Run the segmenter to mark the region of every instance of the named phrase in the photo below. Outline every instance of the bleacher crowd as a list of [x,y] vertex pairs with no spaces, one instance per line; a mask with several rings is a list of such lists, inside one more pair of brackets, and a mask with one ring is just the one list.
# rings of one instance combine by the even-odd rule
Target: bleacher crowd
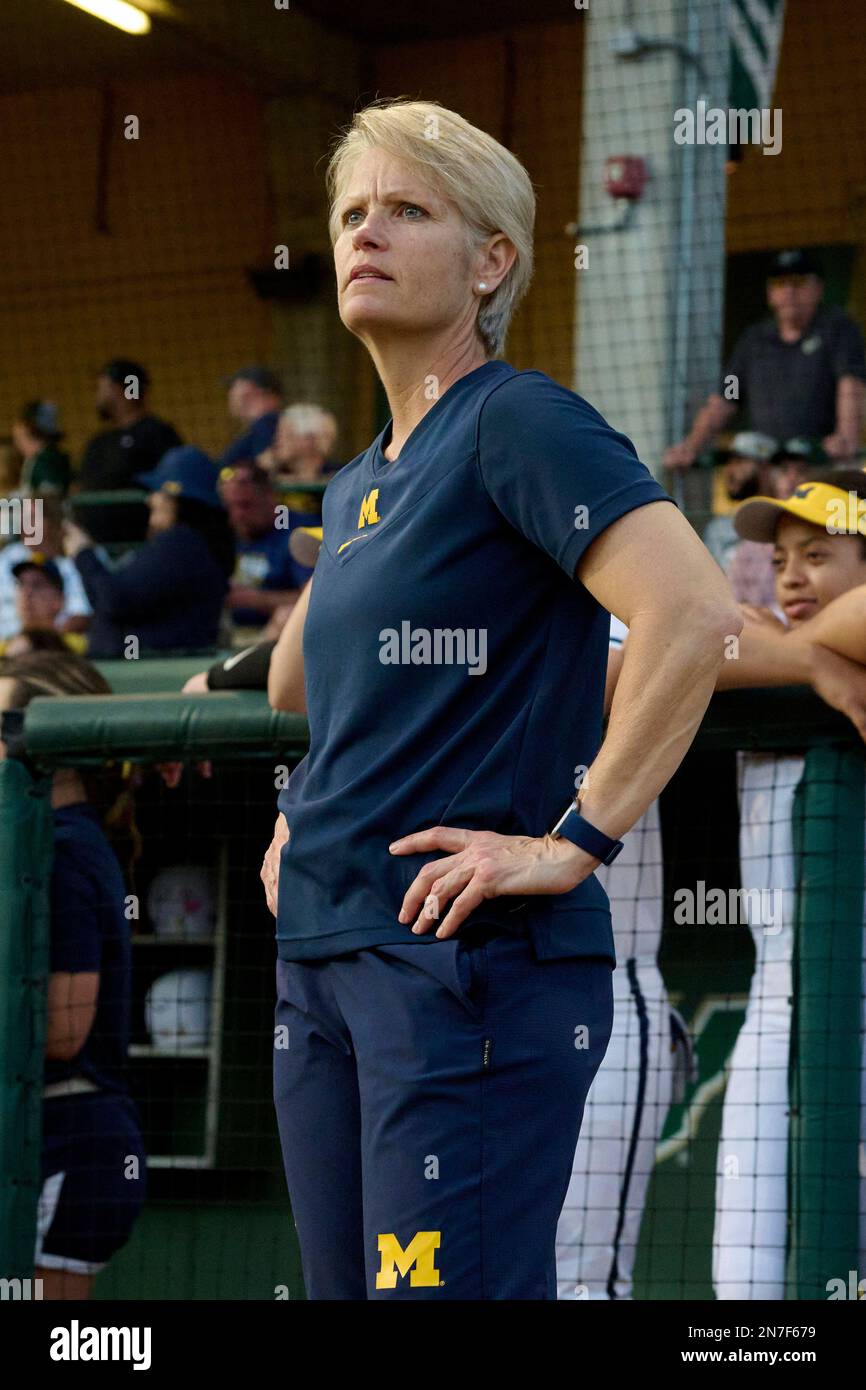
[[31,524],[7,528],[0,541],[0,655],[65,648],[95,659],[215,650],[256,637],[277,637],[312,570],[294,558],[289,544],[293,530],[320,522],[322,486],[339,468],[333,457],[338,422],[322,405],[286,402],[280,377],[262,365],[239,369],[227,381],[227,410],[237,430],[217,459],[182,439],[174,426],[151,412],[148,368],[129,357],[107,361],[97,378],[93,405],[104,426],[87,443],[76,468],[61,445],[64,437],[57,407],[47,398],[26,403],[11,426],[11,439],[21,469],[6,491],[6,502],[29,499]]

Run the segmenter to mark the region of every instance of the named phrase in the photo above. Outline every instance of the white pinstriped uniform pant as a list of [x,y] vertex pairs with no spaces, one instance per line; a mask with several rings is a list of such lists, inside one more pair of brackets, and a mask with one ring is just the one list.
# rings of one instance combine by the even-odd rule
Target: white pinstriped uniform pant
[[634,1257],[656,1149],[671,1102],[673,1067],[668,996],[656,960],[662,929],[662,851],[658,805],[654,802],[625,838],[623,850],[612,866],[596,871],[610,899],[618,966],[614,974],[614,1024],[606,1055],[590,1089],[568,1189],[557,1230],[557,1283],[559,1300],[630,1298]]

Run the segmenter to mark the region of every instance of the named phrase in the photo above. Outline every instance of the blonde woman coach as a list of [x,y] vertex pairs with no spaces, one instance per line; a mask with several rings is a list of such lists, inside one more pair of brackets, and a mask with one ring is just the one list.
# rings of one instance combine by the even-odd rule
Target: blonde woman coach
[[[310,1299],[555,1299],[555,1237],[586,1096],[610,1038],[614,957],[608,901],[594,873],[676,770],[709,703],[726,638],[742,625],[720,570],[632,449],[587,403],[537,371],[517,372],[500,359],[508,324],[531,278],[534,194],[524,167],[490,136],[435,103],[379,102],[359,113],[333,154],[328,173],[336,277],[341,321],[366,345],[387,394],[393,417],[371,446],[339,472],[324,497],[324,539],[314,576],[274,653],[270,690],[297,696],[302,655],[311,749],[280,796],[277,827],[261,873],[277,920],[278,984],[275,1042],[275,1101],[307,1292]],[[599,751],[610,611],[630,627],[630,638],[603,748]],[[589,767],[578,810],[572,799],[580,767]]]

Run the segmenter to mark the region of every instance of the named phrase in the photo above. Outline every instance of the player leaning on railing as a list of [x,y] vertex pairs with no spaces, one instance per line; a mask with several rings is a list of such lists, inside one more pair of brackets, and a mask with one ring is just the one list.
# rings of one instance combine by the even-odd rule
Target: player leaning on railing
[[[802,755],[739,754],[740,865],[756,956],[746,1015],[729,1062],[720,1138],[716,1188],[713,1275],[717,1299],[779,1299],[784,1298],[788,1208],[789,1055],[795,988],[792,971],[796,880],[791,826],[795,792],[805,769]],[[866,477],[858,470],[838,469],[801,485],[789,499],[753,498],[739,508],[734,523],[743,538],[773,544],[776,602],[772,609],[743,608],[745,622],[737,644],[731,645],[716,688],[810,684],[824,700],[847,715],[861,737],[866,737]],[[611,652],[607,698],[615,688],[622,652]],[[774,902],[772,922],[763,921],[753,903]],[[861,1114],[861,1138],[866,1139],[866,1095]]]
[[[783,501],[772,498],[751,498],[736,514],[737,529],[744,538],[775,543],[776,606],[766,609],[740,605],[744,623],[736,644],[729,644],[716,683],[716,690],[810,684],[824,701],[847,716],[866,741],[866,550],[866,501],[859,502],[860,533],[848,534],[826,529],[828,503],[849,507],[848,490],[857,490],[866,499],[866,475],[855,469],[839,469],[824,473],[819,480],[802,484],[791,499]],[[610,651],[605,704],[610,708],[627,645]]]

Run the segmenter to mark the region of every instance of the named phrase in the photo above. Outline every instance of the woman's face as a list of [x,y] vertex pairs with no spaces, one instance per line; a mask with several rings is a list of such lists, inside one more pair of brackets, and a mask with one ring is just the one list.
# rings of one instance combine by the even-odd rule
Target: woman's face
[[777,527],[773,557],[777,601],[793,625],[813,616],[841,594],[856,586],[866,583],[866,564],[860,536],[829,533],[822,527],[806,523],[789,516],[783,516]]
[[[352,167],[336,209],[339,227],[334,253],[340,315],[345,326],[362,339],[373,342],[403,335],[473,335],[479,300],[473,289],[481,259],[469,249],[466,225],[454,204],[435,193],[416,170],[385,152],[373,148],[360,156]],[[371,268],[362,278],[356,274],[360,266]]]

